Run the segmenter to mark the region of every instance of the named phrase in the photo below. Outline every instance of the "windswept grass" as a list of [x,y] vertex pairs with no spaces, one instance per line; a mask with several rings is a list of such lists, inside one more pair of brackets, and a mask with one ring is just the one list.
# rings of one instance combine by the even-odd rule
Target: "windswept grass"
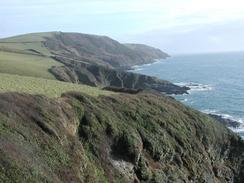
[[32,53],[30,54],[36,53],[40,53],[41,55],[50,56],[53,54],[47,49],[43,42],[47,39],[44,39],[50,37],[55,36],[56,32],[52,32],[48,33],[49,32],[45,33],[35,33],[17,36],[3,39],[0,39],[0,50],[9,50],[13,52],[15,51],[18,52]]
[[4,51],[15,52],[20,52],[30,54],[38,54],[48,56],[52,56],[52,55],[48,49],[45,46],[42,42],[28,42],[24,43],[18,42],[14,43],[10,42],[1,42],[0,40],[0,50]]
[[7,74],[0,73],[0,93],[7,92],[15,92],[33,94],[40,94],[45,95],[49,97],[57,97],[61,96],[61,94],[69,91],[73,91],[82,92],[92,96],[105,95],[109,95],[113,93],[111,92],[102,90],[98,88],[85,85],[74,84],[65,82],[58,81],[39,78],[22,76]]
[[0,39],[0,42],[16,42],[14,43],[19,42],[38,42],[45,41],[45,37],[50,37],[59,32],[43,32],[41,33],[33,33],[20,35],[12,37],[11,37]]
[[19,75],[26,76],[39,77],[49,79],[55,79],[55,78],[48,70],[53,66],[58,66],[62,65],[62,64],[50,58],[46,57],[31,55],[27,54],[23,54],[8,52],[4,52],[0,51],[0,73],[16,74]]
[[0,39],[0,73],[16,74],[19,75],[26,76],[39,77],[47,79],[56,79],[48,70],[53,66],[58,66],[62,65],[62,64],[48,57],[52,56],[52,54],[45,46],[43,42],[44,42],[46,37],[54,36],[55,32],[51,32],[49,33],[36,33],[24,35],[17,36],[3,39]]

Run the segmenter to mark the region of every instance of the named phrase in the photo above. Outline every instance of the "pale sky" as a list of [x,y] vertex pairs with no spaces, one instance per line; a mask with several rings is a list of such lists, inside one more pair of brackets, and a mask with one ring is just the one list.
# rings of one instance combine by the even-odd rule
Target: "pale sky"
[[212,52],[221,51],[233,51],[244,50],[244,0],[143,0],[39,0],[0,0],[0,37],[4,37],[31,32],[62,31],[67,32],[78,32],[103,35],[109,36],[122,42],[130,42],[145,43],[159,48],[171,54],[178,53]]

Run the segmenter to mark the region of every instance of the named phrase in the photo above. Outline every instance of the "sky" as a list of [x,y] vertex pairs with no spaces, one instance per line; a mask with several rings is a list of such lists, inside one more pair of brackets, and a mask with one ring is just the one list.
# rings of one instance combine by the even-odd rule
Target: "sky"
[[170,54],[211,52],[234,51],[244,50],[244,0],[38,0],[0,0],[0,37],[4,37],[33,32],[63,31],[64,32],[77,32],[104,35],[109,36],[123,43],[131,42],[147,44],[157,47]]

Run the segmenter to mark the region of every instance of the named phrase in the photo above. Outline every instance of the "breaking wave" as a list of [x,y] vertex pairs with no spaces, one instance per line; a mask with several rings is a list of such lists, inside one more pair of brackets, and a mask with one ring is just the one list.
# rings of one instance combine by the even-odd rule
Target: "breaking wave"
[[229,119],[237,122],[240,123],[240,127],[238,128],[233,128],[229,127],[231,130],[237,133],[239,133],[244,139],[244,119],[242,118],[240,118],[234,117],[228,114],[220,113],[216,110],[211,110],[205,109],[207,110],[203,110],[201,111],[207,114],[212,114],[220,116],[224,119]]
[[187,83],[182,82],[178,83],[175,83],[176,85],[189,87],[190,88],[190,92],[193,91],[193,92],[196,91],[209,91],[213,90],[213,87],[209,85],[197,83],[191,82]]

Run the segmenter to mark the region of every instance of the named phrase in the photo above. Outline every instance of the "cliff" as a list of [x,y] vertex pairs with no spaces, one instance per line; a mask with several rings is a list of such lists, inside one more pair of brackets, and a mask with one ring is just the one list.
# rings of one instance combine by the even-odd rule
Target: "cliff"
[[50,69],[50,72],[59,80],[68,82],[84,84],[92,86],[103,87],[107,88],[108,87],[112,87],[134,89],[143,89],[154,90],[168,94],[183,94],[187,93],[188,87],[182,87],[175,85],[170,82],[153,77],[145,75],[128,72],[121,70],[117,70],[106,67],[99,65],[89,64],[81,62],[74,61],[67,59],[62,58],[64,57],[55,57],[55,61],[56,60],[64,64],[66,66],[55,66]]
[[35,96],[24,94],[10,93],[0,94],[0,182],[47,182],[58,183],[63,182],[78,183],[115,182],[128,183],[133,182],[144,183],[148,182],[157,183],[205,182],[212,183],[225,183],[229,182],[240,183],[244,182],[244,143],[242,139],[224,126],[208,116],[183,105],[171,98],[155,93],[140,92],[136,94],[119,94],[108,96],[93,97],[79,93],[66,93],[61,98],[52,99],[42,96]]

